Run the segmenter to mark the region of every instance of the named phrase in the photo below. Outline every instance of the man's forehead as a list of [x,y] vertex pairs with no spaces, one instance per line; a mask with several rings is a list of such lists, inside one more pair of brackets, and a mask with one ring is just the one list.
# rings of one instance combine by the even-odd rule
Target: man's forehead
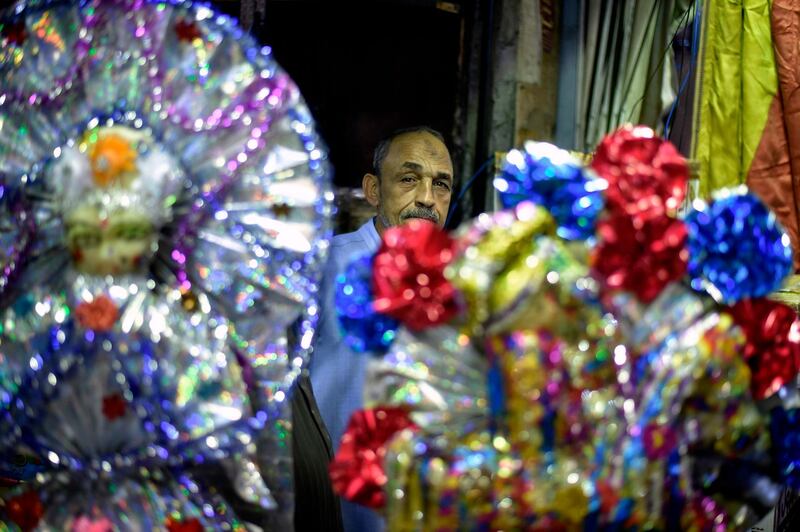
[[414,163],[419,164],[412,155],[417,154],[432,158],[449,165],[451,164],[449,152],[443,142],[429,133],[425,132],[409,132],[401,135],[393,139],[387,154],[387,159],[392,159],[396,164],[401,165],[405,163]]
[[[399,168],[419,172],[423,172],[425,169],[423,165],[413,161],[405,161]],[[446,171],[441,168],[436,170],[436,177],[447,179],[452,179],[452,176],[450,172],[450,166],[448,163]]]

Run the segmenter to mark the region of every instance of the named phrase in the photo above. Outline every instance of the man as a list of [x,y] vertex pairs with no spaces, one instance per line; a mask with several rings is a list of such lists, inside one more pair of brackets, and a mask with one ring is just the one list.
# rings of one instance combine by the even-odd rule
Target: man
[[[355,258],[376,252],[381,242],[381,236],[386,229],[416,218],[429,220],[443,227],[448,213],[453,183],[453,170],[451,158],[441,134],[427,127],[416,127],[397,131],[379,143],[375,150],[373,161],[373,172],[363,176],[362,185],[367,201],[377,209],[377,215],[356,231],[334,237],[320,295],[322,312],[311,364],[311,379],[323,419],[330,432],[334,447],[337,448],[351,414],[362,407],[363,380],[369,355],[355,353],[343,342],[334,305],[335,280]],[[344,525],[347,532],[375,532],[382,528],[380,520],[374,512],[348,502],[343,502]]]

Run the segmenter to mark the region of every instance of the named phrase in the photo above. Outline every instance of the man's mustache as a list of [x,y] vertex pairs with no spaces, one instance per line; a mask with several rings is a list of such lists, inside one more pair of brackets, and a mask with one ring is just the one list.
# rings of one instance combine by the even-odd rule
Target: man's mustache
[[438,213],[434,210],[425,208],[415,207],[401,214],[401,221],[405,221],[409,219],[416,218],[426,219],[433,222],[438,224],[440,218]]

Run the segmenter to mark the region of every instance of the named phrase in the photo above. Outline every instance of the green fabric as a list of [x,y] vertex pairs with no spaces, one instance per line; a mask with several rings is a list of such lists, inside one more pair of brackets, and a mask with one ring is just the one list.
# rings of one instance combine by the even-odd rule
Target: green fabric
[[[613,54],[609,49],[613,44],[609,36],[614,34],[612,23],[619,18],[613,16],[614,9],[601,10],[602,2],[587,2],[590,24],[585,45],[589,62],[585,70],[587,73],[585,95],[585,114],[583,118],[583,131],[578,132],[583,143],[577,147],[583,151],[591,151],[597,143],[598,129],[605,128],[605,122],[601,116],[604,107],[607,101],[609,88],[613,80],[611,65],[609,59]],[[591,41],[592,35],[596,37]]]
[[663,114],[662,89],[664,64],[661,58],[670,52],[668,45],[675,20],[685,9],[688,0],[620,0],[612,1],[584,2],[584,37],[579,81],[580,85],[576,133],[578,150],[591,152],[603,136],[626,123],[642,123],[657,129]]
[[670,37],[666,36],[669,25],[674,1],[667,2],[635,2],[635,8],[630,16],[633,26],[630,36],[631,45],[624,66],[625,75],[624,79],[625,87],[631,87],[626,91],[618,91],[624,98],[619,107],[616,123],[609,125],[617,126],[627,121],[647,124],[656,128],[662,113],[660,98],[663,75],[657,72],[650,80],[650,75],[658,64]]
[[704,7],[704,20],[703,43],[700,61],[702,66],[698,88],[693,157],[698,163],[701,196],[707,196],[714,190],[744,183],[767,119],[769,108],[777,91],[777,83],[770,27],[770,0],[706,0]]

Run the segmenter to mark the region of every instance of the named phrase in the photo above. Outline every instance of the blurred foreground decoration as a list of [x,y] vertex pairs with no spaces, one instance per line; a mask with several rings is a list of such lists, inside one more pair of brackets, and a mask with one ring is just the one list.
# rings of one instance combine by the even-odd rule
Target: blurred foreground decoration
[[232,19],[189,1],[99,0],[19,2],[0,18],[0,266],[0,474],[12,484],[0,500],[0,528],[14,530],[158,529],[183,530],[243,530],[239,507],[255,509],[263,528],[291,528],[293,513],[291,422],[287,393],[306,360],[317,317],[314,296],[325,257],[333,199],[325,151],[297,87],[275,62],[268,47],[260,48]]
[[[402,295],[408,313],[394,315],[401,322],[387,351],[372,354],[365,393],[366,407],[403,428],[390,437],[352,439],[331,466],[336,488],[344,495],[382,509],[392,530],[464,529],[593,530],[746,530],[778,502],[783,485],[795,486],[800,416],[796,379],[800,361],[800,322],[791,309],[765,298],[779,288],[792,269],[789,240],[772,213],[742,187],[725,191],[685,212],[684,198],[690,170],[676,150],[643,127],[627,127],[603,139],[588,169],[567,153],[547,144],[531,143],[509,153],[494,182],[505,210],[477,217],[456,232],[454,244],[428,236],[420,221],[389,230],[377,255],[362,259],[381,266],[381,279],[348,279],[353,294],[369,293],[353,283],[371,283],[375,311],[381,313],[383,299]],[[428,327],[405,319],[431,308],[448,308],[455,304],[461,312],[443,321],[431,315]],[[391,250],[393,240],[412,243],[402,257]],[[347,308],[347,290],[336,301]],[[350,335],[361,330],[348,320]],[[358,456],[378,457],[367,465]]]

